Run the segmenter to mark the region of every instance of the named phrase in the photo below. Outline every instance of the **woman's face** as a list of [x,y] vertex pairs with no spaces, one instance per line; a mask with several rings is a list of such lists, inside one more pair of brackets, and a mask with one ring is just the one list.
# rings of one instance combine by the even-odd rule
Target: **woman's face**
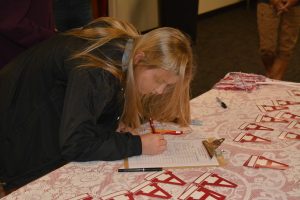
[[164,69],[158,68],[149,68],[142,66],[137,66],[135,72],[135,81],[137,85],[138,90],[140,94],[162,94],[168,86],[174,85],[178,80],[180,78],[172,72]]

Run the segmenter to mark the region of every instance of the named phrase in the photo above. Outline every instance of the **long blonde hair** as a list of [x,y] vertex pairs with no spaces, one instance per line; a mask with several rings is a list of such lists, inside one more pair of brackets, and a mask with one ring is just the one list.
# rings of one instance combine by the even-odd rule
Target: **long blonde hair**
[[[125,103],[123,113],[121,118],[121,122],[130,127],[135,128],[139,127],[142,119],[146,119],[151,117],[159,121],[174,121],[184,126],[189,124],[190,120],[190,108],[189,104],[190,96],[189,86],[192,78],[193,60],[192,51],[190,41],[183,33],[176,29],[166,27],[153,30],[141,36],[136,29],[131,24],[107,17],[104,18],[99,18],[90,23],[86,28],[71,30],[68,34],[88,40],[92,43],[84,50],[73,55],[72,58],[81,58],[86,61],[80,66],[85,66],[100,67],[110,72],[124,84],[125,90]],[[139,65],[147,66],[150,68],[161,68],[172,72],[179,76],[179,81],[173,86],[169,88],[161,95],[149,95],[143,96],[139,94],[136,86],[134,74],[135,69],[138,65],[134,65],[134,56],[138,52],[142,52],[146,55],[139,61]],[[126,65],[127,70],[122,72],[122,63],[113,60],[108,57],[104,58],[99,58],[90,52],[113,40],[119,38],[131,39],[133,43]],[[125,45],[116,43],[115,45],[125,50]]]

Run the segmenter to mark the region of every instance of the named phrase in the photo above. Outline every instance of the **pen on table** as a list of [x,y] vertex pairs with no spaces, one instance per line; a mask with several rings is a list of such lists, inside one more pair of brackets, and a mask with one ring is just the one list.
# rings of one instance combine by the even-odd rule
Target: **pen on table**
[[161,171],[164,169],[160,167],[155,167],[153,168],[129,168],[123,169],[125,168],[119,169],[118,168],[118,172],[148,172],[157,171]]
[[220,98],[216,97],[217,102],[220,103],[221,107],[225,109],[227,108],[227,106]]

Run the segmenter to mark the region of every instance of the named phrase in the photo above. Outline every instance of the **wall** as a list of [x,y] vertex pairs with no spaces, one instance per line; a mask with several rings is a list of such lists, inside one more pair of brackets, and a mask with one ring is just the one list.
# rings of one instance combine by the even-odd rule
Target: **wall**
[[202,14],[216,9],[221,8],[225,6],[227,6],[244,0],[199,0],[198,13],[198,14]]
[[123,20],[127,21],[131,23],[141,31],[152,29],[156,27],[158,27],[159,23],[158,6],[158,0],[109,0],[109,16],[110,16]]
[[[141,31],[152,29],[158,27],[159,25],[158,0],[109,0],[108,2],[109,12],[109,16],[113,17],[130,22]],[[199,0],[198,14],[201,14],[239,2],[244,0]],[[181,1],[183,1],[184,4],[184,0]]]

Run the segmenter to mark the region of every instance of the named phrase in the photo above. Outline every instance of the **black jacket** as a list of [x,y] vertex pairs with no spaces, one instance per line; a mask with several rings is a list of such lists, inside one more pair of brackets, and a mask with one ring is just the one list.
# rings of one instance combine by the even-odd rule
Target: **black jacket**
[[[99,68],[83,68],[77,67],[80,61],[68,59],[73,52],[83,49],[88,43],[84,40],[64,35],[58,35],[26,51],[0,71],[0,180],[7,182],[7,188],[19,186],[52,170],[70,161],[115,160],[141,154],[141,141],[139,136],[135,136],[130,133],[119,133],[115,131],[123,108],[124,99],[121,82],[107,71]],[[109,45],[101,47],[96,53],[109,55],[113,59],[122,60],[123,51],[119,49],[114,49]],[[116,41],[126,43],[125,39]]]

